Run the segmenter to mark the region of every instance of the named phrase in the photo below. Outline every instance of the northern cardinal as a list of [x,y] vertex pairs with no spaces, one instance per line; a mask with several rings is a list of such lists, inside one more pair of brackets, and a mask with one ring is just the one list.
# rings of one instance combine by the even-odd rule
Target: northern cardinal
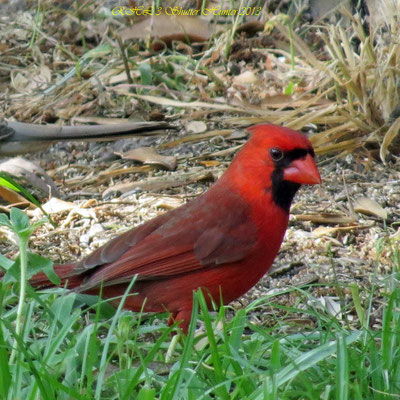
[[[287,128],[266,124],[259,124],[248,129],[252,136],[234,159],[222,177],[206,192],[194,200],[128,231],[110,241],[76,264],[60,265],[54,268],[68,288],[88,294],[99,294],[101,286],[103,298],[113,298],[123,295],[134,275],[138,275],[132,290],[138,294],[127,297],[124,308],[136,311],[163,312],[168,311],[172,314],[168,322],[181,321],[182,331],[187,331],[192,309],[193,291],[202,288],[206,298],[226,304],[244,294],[257,283],[270,267],[281,245],[288,223],[290,205],[295,194],[302,184],[319,184],[321,180],[314,158],[314,153],[311,143],[303,134]],[[32,278],[32,286],[47,287],[52,285],[42,273]]]

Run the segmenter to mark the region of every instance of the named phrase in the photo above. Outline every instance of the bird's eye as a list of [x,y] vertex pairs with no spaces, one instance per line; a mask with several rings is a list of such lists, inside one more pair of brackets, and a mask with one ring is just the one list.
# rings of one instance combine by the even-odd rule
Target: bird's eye
[[277,148],[274,148],[270,149],[270,155],[273,161],[278,161],[282,160],[284,155],[282,150],[281,150]]

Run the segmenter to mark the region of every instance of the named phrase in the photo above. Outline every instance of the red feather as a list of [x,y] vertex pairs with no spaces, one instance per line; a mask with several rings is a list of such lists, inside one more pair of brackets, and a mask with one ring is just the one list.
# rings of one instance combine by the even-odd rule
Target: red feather
[[[109,242],[75,265],[57,266],[56,271],[69,288],[89,294],[98,294],[101,285],[103,297],[110,298],[121,296],[134,276],[138,275],[133,291],[136,295],[128,297],[124,307],[136,311],[162,312],[168,310],[176,320],[182,320],[182,328],[186,331],[189,323],[192,306],[193,291],[200,288],[216,302],[222,297],[225,304],[237,298],[254,286],[270,267],[280,247],[288,222],[288,209],[295,193],[301,184],[311,184],[320,183],[320,177],[314,161],[314,153],[308,139],[297,131],[272,125],[261,124],[249,128],[251,138],[235,158],[223,176],[205,193],[193,201],[130,230]],[[34,286],[52,286],[41,273],[31,279]]]

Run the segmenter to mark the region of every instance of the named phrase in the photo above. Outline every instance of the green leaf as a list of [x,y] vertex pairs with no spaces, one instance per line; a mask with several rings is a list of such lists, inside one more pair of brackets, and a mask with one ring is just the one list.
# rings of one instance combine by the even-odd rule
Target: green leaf
[[281,368],[281,358],[280,341],[277,339],[275,339],[272,344],[271,353],[271,370],[273,373],[277,373]]
[[143,63],[141,65],[140,63],[139,69],[141,76],[141,81],[143,85],[151,85],[152,83],[152,69],[149,63]]
[[1,254],[0,255],[0,267],[7,271],[14,263],[15,262],[11,260]]
[[99,58],[103,57],[111,52],[113,48],[108,43],[104,43],[92,49],[83,55],[82,59],[92,59]]
[[9,219],[7,215],[3,213],[1,213],[0,216],[0,225],[7,226],[10,228],[11,228],[11,224]]
[[139,391],[137,398],[137,400],[154,400],[156,395],[156,391],[154,388],[144,387]]
[[14,183],[12,179],[2,174],[0,174],[0,186],[2,186],[13,190],[17,192],[21,191],[19,189]]
[[33,204],[41,209],[43,213],[47,217],[48,217],[50,223],[54,226],[57,226],[54,222],[43,208],[39,201],[33,196],[21,185],[13,179],[10,175],[5,172],[0,172],[0,185],[7,187],[19,193],[27,199]]
[[[27,256],[28,258],[28,265],[27,278],[29,279],[40,272],[43,272],[52,283],[56,285],[60,285],[60,279],[53,269],[53,262],[50,260],[40,256],[40,255],[28,252]],[[0,256],[0,266],[4,268],[7,271],[2,280],[4,283],[15,282],[20,282],[20,256],[14,262],[10,260],[3,256]]]
[[27,190],[21,185],[14,180],[10,175],[4,172],[0,172],[0,183],[1,185],[3,181],[7,183],[2,185],[6,187],[7,187],[21,194],[31,202],[38,207],[42,207],[39,201]]
[[32,223],[31,225],[32,229],[32,232],[36,230],[39,227],[43,225],[48,222],[49,222],[49,220],[46,216],[45,218],[43,218],[37,221]]
[[50,223],[54,226],[56,226],[56,225],[49,215],[47,213],[42,207],[41,203],[26,189],[21,185],[14,180],[13,179],[10,175],[4,172],[0,172],[0,185],[2,185],[11,189],[21,194],[22,195],[32,203],[38,207],[40,208],[44,215],[48,217]]
[[94,309],[97,305],[99,308],[99,312],[102,317],[106,319],[111,319],[115,314],[115,308],[111,304],[106,301],[99,300],[99,296],[82,294],[77,292],[75,299],[75,307],[79,308],[83,306],[89,307],[89,309]]
[[14,228],[16,233],[20,233],[26,230],[29,226],[30,222],[29,218],[24,212],[17,208],[13,207],[12,209],[11,207],[10,218],[11,222]]
[[52,261],[34,253],[28,252],[28,279],[40,272],[43,272],[54,285],[59,285],[61,281],[57,274],[55,272],[53,268],[53,263]]
[[290,82],[288,86],[285,88],[284,93],[286,95],[292,95],[294,90],[294,82]]
[[5,274],[2,278],[2,282],[5,284],[7,283],[16,282],[20,281],[20,262],[19,257],[10,265],[8,264],[6,268],[7,270]]

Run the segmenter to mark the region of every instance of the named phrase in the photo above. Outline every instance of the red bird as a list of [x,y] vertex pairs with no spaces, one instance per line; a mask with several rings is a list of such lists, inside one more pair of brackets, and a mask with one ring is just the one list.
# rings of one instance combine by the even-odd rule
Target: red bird
[[[311,143],[303,134],[287,128],[266,124],[259,124],[248,129],[251,137],[219,180],[206,192],[194,200],[126,232],[110,241],[76,264],[60,265],[54,268],[68,288],[88,294],[99,294],[101,286],[103,298],[114,298],[124,294],[133,277],[137,274],[137,279],[132,290],[138,294],[127,297],[124,308],[136,311],[157,312],[169,311],[171,315],[169,322],[181,321],[181,329],[187,331],[192,309],[193,291],[202,287],[206,298],[212,297],[217,303],[222,298],[225,305],[251,289],[269,269],[280,248],[288,223],[290,205],[295,194],[302,184],[319,184],[321,180],[314,158],[314,153]],[[40,273],[31,280],[32,286],[52,286]]]

